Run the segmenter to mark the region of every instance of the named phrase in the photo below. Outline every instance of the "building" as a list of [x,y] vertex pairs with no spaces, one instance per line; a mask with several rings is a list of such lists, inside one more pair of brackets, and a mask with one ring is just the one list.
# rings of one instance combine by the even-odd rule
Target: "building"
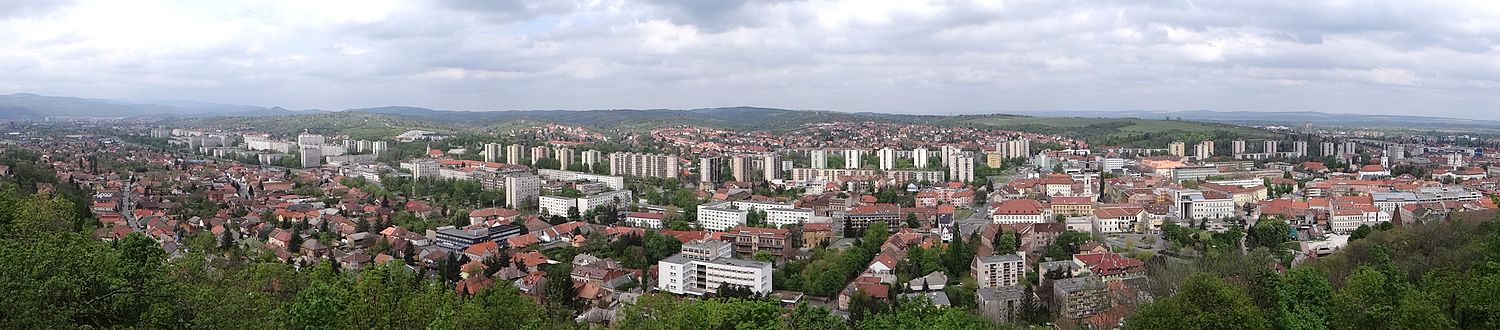
[[502,159],[503,145],[498,143],[488,143],[484,145],[483,151],[483,155],[485,162],[496,163],[500,162]]
[[950,181],[969,182],[974,181],[975,175],[975,165],[974,158],[969,156],[959,156],[953,158],[953,161],[949,165],[948,172]]
[[810,167],[814,169],[822,169],[827,168],[827,151],[819,149],[820,150],[812,150],[809,152],[810,156]]
[[720,239],[732,243],[735,255],[744,258],[751,258],[758,252],[768,253],[779,260],[785,258],[795,250],[792,243],[790,230],[753,227],[745,226],[736,226],[722,233]]
[[926,168],[930,161],[928,149],[924,148],[916,148],[912,150],[912,163],[915,168]]
[[625,189],[625,181],[623,177],[618,176],[602,175],[571,171],[544,169],[538,169],[536,174],[543,179],[548,180],[571,182],[585,181],[602,183],[611,190],[621,190]]
[[861,167],[862,161],[861,157],[863,154],[863,150],[853,149],[844,150],[844,169],[857,169]]
[[375,141],[371,143],[371,147],[372,153],[376,155],[377,158],[386,153],[389,149],[389,141]]
[[730,172],[730,177],[725,180],[748,182],[753,180],[750,176],[752,172],[753,158],[747,155],[733,155],[728,160]]
[[939,147],[939,154],[944,168],[950,166],[953,157],[961,153],[961,150],[957,147],[948,145],[944,145]]
[[1263,153],[1270,154],[1274,154],[1278,153],[1279,141],[1273,140],[1264,140]]
[[626,224],[633,227],[655,229],[662,229],[665,221],[665,214],[659,213],[637,212],[631,212],[626,215],[625,220]]
[[877,154],[879,161],[879,169],[884,170],[890,170],[895,169],[896,158],[897,158],[895,149],[888,147],[878,149]]
[[1177,212],[1178,218],[1198,220],[1211,219],[1224,219],[1234,217],[1237,213],[1234,201],[1227,193],[1216,191],[1181,190],[1176,193],[1174,208]]
[[991,216],[992,222],[998,224],[1043,223],[1053,221],[1053,215],[1050,208],[1043,205],[1037,201],[1029,199],[1013,199],[1004,201],[994,207]]
[[314,134],[309,134],[305,133],[303,134],[299,134],[297,138],[297,144],[301,147],[311,147],[320,146],[325,144],[325,139],[322,135]]
[[518,209],[527,204],[533,199],[540,195],[540,188],[543,182],[540,177],[533,175],[514,175],[505,177],[504,182],[505,202],[507,207]]
[[604,207],[612,205],[618,208],[622,208],[629,205],[633,197],[630,190],[616,190],[574,198],[558,196],[539,196],[538,201],[539,213],[556,216],[568,216],[569,211],[575,209],[580,213],[600,207]]
[[1335,144],[1332,142],[1322,142],[1320,145],[1320,156],[1328,157],[1332,157],[1337,155],[1335,152]]
[[305,147],[302,147],[300,153],[301,167],[306,168],[316,167],[320,165],[323,159],[321,148],[313,146],[309,146]]
[[904,170],[879,171],[871,169],[829,169],[807,168],[792,168],[792,177],[794,181],[836,180],[842,177],[858,176],[871,177],[879,176],[899,182],[943,182],[947,173],[943,171],[926,171]]
[[1308,156],[1308,141],[1293,141],[1293,148],[1294,146],[1293,153],[1298,157],[1304,157]]
[[773,152],[769,152],[762,155],[762,169],[763,171],[761,179],[767,181],[780,179],[782,170],[778,155]]
[[1012,286],[1010,287],[981,288],[976,291],[976,303],[981,315],[995,322],[1005,322],[1014,319],[1021,311],[1022,304],[1025,297],[1024,287],[1018,286]]
[[698,225],[706,230],[713,231],[723,231],[738,226],[746,224],[748,217],[748,210],[734,208],[731,202],[723,201],[702,204],[698,206],[697,219]]
[[1025,277],[1026,268],[1025,259],[1021,254],[1014,254],[979,256],[974,258],[971,264],[971,273],[977,281],[979,288],[991,288],[1015,286]]
[[1029,139],[1023,138],[1010,140],[997,145],[997,152],[1004,158],[1008,159],[1013,158],[1026,158],[1030,157],[1030,144]]
[[554,150],[555,158],[559,161],[560,165],[560,169],[564,170],[568,169],[570,165],[574,164],[576,161],[574,158],[574,150],[570,148],[558,148]]
[[582,163],[592,169],[594,165],[602,161],[603,156],[602,152],[595,150],[586,150],[581,152],[581,159]]
[[724,158],[716,156],[710,157],[699,157],[699,169],[700,185],[704,187],[713,187],[717,184],[725,181],[722,175],[723,171],[723,167],[725,163]]
[[658,262],[657,278],[657,289],[676,294],[686,294],[700,296],[716,293],[722,287],[728,285],[740,286],[759,294],[772,292],[772,263],[755,261],[732,258],[732,243],[713,240],[704,240],[683,244],[679,253]]
[[798,225],[803,223],[812,217],[814,213],[812,209],[800,208],[795,208],[794,205],[788,204],[768,202],[760,202],[744,200],[731,202],[730,207],[741,210],[752,210],[766,212],[765,224],[779,227],[791,225]]
[[1186,149],[1186,143],[1178,141],[1173,141],[1168,146],[1168,151],[1169,155],[1176,157],[1186,157],[1187,154]]
[[1212,157],[1214,153],[1215,146],[1213,141],[1202,141],[1197,145],[1195,147],[1195,156],[1200,159],[1206,159]]
[[609,154],[610,175],[663,178],[678,178],[679,172],[679,160],[678,156],[627,152],[617,152]]
[[540,159],[552,158],[550,154],[551,153],[551,149],[545,146],[535,146],[530,148],[529,152],[530,158],[530,163],[534,166]]
[[522,165],[523,150],[524,146],[517,144],[514,144],[506,146],[506,158],[505,160],[507,164],[518,165]]
[[1053,308],[1057,310],[1062,317],[1074,319],[1079,319],[1094,315],[1104,311],[1111,305],[1107,295],[1107,286],[1095,276],[1086,276],[1054,280],[1053,285]]
[[1213,166],[1180,166],[1170,170],[1171,177],[1177,181],[1204,180],[1212,176],[1216,176],[1221,174],[1217,167]]
[[1386,155],[1389,161],[1393,163],[1405,159],[1405,149],[1404,145],[1400,144],[1391,144],[1387,146]]
[[503,224],[494,226],[471,226],[463,228],[457,228],[453,226],[446,226],[435,229],[435,245],[450,252],[462,252],[472,245],[487,242],[496,242],[504,245],[508,238],[521,235],[521,232],[524,228],[518,224]]
[[1242,140],[1232,140],[1232,154],[1235,155],[1242,154],[1246,153],[1247,149],[1246,141]]

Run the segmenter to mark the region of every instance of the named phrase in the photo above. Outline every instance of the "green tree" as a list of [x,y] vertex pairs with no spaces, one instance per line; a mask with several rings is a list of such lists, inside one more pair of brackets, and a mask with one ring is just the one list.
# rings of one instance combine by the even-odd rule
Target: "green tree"
[[1126,329],[1269,329],[1270,327],[1264,315],[1253,303],[1244,289],[1229,284],[1212,274],[1206,273],[1198,273],[1189,277],[1176,295],[1142,306],[1126,320]]
[[334,329],[339,328],[347,305],[347,293],[331,285],[320,282],[316,282],[300,293],[288,304],[281,311],[283,327],[291,329]]

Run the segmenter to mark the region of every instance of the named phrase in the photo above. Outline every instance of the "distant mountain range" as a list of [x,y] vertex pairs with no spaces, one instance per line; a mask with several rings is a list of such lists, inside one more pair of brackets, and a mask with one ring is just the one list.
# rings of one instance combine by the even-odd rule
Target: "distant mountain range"
[[1362,127],[1399,127],[1419,129],[1478,129],[1495,130],[1500,129],[1500,121],[1401,115],[1374,115],[1316,112],[1309,111],[1289,112],[1222,111],[1204,110],[1165,111],[1129,110],[1125,111],[1052,111],[1018,112],[1023,115],[1043,117],[1127,118],[1156,119],[1168,118],[1186,120],[1225,123],[1243,125],[1274,125],[1297,126],[1309,123],[1318,126]]
[[[348,112],[386,115],[427,121],[472,124],[490,124],[524,119],[586,126],[615,128],[652,127],[666,125],[706,125],[738,129],[766,129],[815,122],[846,120],[872,120],[923,123],[953,123],[981,115],[953,116],[889,114],[862,112],[858,113],[818,110],[793,110],[751,107],[734,107],[681,110],[664,109],[461,111],[393,106],[342,110]],[[260,117],[330,113],[322,110],[288,110],[283,108],[220,104],[192,101],[128,101],[21,94],[0,95],[0,120],[27,120],[89,118],[157,120],[190,117]],[[1402,127],[1422,129],[1466,129],[1500,130],[1500,121],[1417,116],[1341,114],[1314,112],[1267,112],[1198,110],[1182,111],[1055,111],[1019,112],[1015,114],[1039,117],[1174,119],[1244,125],[1301,125],[1306,122],[1321,126]]]

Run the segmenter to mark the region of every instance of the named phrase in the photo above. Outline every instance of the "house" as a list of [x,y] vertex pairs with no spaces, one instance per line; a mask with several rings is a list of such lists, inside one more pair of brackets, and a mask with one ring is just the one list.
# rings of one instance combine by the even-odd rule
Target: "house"
[[992,223],[1001,224],[1036,223],[1050,222],[1053,218],[1052,209],[1037,201],[1028,199],[1016,199],[1014,200],[1007,200],[995,205],[994,210],[991,214]]
[[908,290],[913,291],[940,291],[944,289],[948,281],[948,277],[943,271],[934,271],[928,275],[910,280],[907,284]]

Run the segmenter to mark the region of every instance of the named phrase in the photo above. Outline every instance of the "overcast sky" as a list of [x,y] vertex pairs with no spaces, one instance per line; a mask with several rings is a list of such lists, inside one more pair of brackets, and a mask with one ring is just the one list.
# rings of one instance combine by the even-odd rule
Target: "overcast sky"
[[48,1],[0,0],[0,92],[147,100],[178,99],[295,108],[339,109],[391,105],[470,110],[641,108],[691,108],[747,105],[785,108],[904,113],[980,113],[1063,110],[1189,110],[1316,111],[1494,118],[1500,107],[1500,1],[1314,1],[1308,0],[1186,1],[1033,0],[1021,1],[647,1],[373,0],[208,1],[110,0]]

